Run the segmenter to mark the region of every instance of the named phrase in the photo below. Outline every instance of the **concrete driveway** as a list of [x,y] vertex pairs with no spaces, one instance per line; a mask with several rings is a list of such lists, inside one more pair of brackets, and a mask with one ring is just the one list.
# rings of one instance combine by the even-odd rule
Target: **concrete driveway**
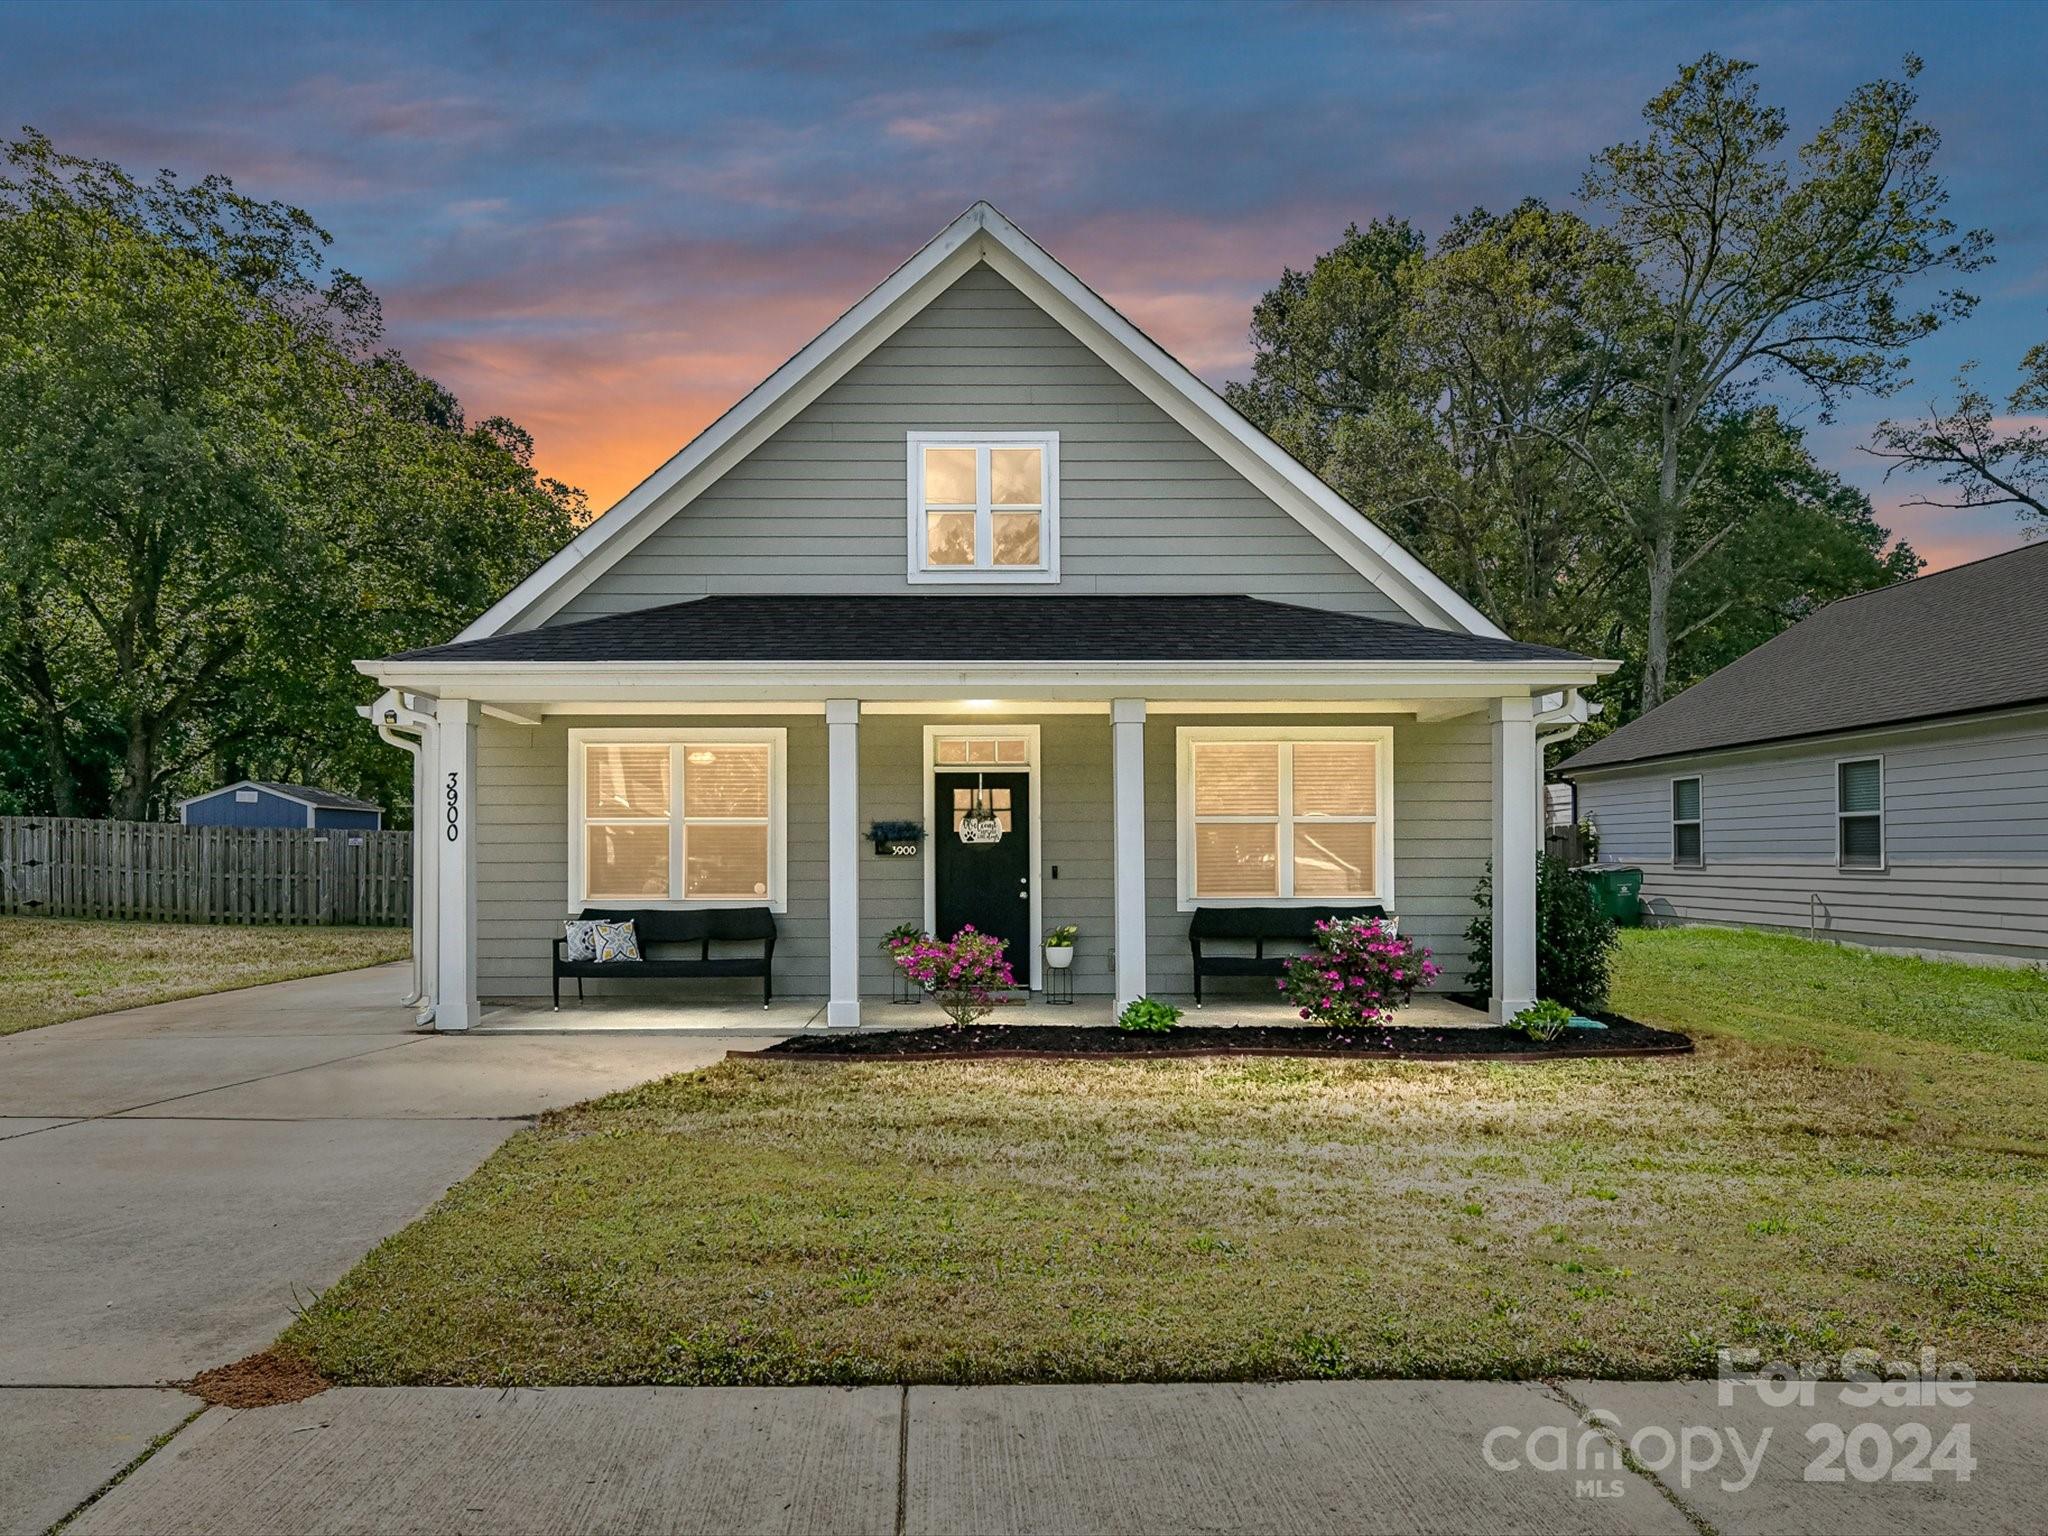
[[715,1061],[738,1040],[710,1035],[440,1037],[413,1032],[404,966],[389,966],[199,998],[59,1024],[0,1040],[0,1532],[43,1528],[198,1406],[189,1396],[160,1387],[268,1345],[306,1297],[332,1283],[371,1246],[408,1223],[537,1112]]

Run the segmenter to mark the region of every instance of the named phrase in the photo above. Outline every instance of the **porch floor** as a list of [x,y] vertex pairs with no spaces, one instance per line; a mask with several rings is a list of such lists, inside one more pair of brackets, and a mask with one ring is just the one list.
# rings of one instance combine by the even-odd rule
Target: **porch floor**
[[[486,1004],[471,1034],[699,1033],[783,1036],[826,1029],[824,998],[780,999],[768,1008],[740,1001],[689,1003],[594,997],[582,1003],[566,999],[558,1012],[544,1002]],[[1295,1012],[1280,1000],[1213,998],[1199,1011],[1190,997],[1166,997],[1186,1011],[1187,1022],[1213,1026],[1287,1026],[1301,1023]],[[1102,1026],[1114,1023],[1114,1004],[1108,996],[1081,996],[1070,1004],[1049,1004],[1037,993],[1025,1001],[1003,1004],[993,1022]],[[1489,1023],[1484,1012],[1442,996],[1423,995],[1397,1013],[1396,1024],[1437,1028],[1482,1027]],[[943,1014],[928,1000],[899,1005],[879,996],[863,998],[863,1031],[934,1026],[943,1022]]]

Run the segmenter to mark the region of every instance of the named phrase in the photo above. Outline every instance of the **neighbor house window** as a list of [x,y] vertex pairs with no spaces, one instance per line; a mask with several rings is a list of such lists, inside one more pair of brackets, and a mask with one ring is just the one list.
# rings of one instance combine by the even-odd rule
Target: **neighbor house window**
[[1838,861],[1841,868],[1880,869],[1886,867],[1883,810],[1883,759],[1875,757],[1837,762]]
[[755,731],[697,734],[572,732],[572,903],[767,905],[783,906],[784,733]]
[[1703,864],[1702,809],[1702,780],[1696,776],[1672,780],[1672,861],[1675,866],[1697,867]]
[[1183,906],[1212,903],[1387,901],[1390,893],[1390,791],[1388,761],[1391,733],[1380,727],[1268,734],[1253,728],[1187,728],[1180,737],[1180,886]]
[[911,579],[919,581],[1050,581],[1057,577],[1057,433],[910,433],[909,452]]

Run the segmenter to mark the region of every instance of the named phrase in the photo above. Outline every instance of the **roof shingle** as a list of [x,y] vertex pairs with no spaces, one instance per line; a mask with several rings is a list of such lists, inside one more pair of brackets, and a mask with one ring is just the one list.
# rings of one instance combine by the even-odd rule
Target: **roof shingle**
[[393,661],[482,661],[562,663],[771,661],[896,662],[1550,661],[1582,659],[1563,650],[1239,596],[921,595],[714,596],[593,619],[402,652]]
[[2048,701],[2048,541],[1834,602],[1560,765],[1565,772]]

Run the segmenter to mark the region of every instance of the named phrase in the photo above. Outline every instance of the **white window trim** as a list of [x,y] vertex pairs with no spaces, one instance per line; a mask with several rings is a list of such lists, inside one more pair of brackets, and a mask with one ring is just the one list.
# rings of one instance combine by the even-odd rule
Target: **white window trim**
[[[1848,874],[1876,874],[1888,870],[1888,830],[1886,814],[1886,771],[1884,754],[1863,753],[1834,759],[1832,770],[1836,817],[1835,853],[1837,869]],[[1847,764],[1873,762],[1878,766],[1878,807],[1876,811],[1846,812],[1841,805],[1841,768]],[[1879,830],[1879,856],[1876,864],[1851,864],[1845,861],[1842,844],[1842,822],[1849,817],[1863,818],[1875,815]]]
[[[703,727],[699,728],[590,728],[568,730],[568,912],[580,912],[585,905],[677,910],[755,907],[765,905],[778,914],[787,911],[787,729]],[[748,745],[763,743],[770,745],[770,795],[768,819],[768,893],[766,898],[584,898],[586,747],[593,744],[668,745],[671,749],[670,869],[673,887],[679,889],[683,873],[682,846],[684,820],[680,810],[681,776],[672,758],[691,745]]]
[[[980,770],[1005,773],[1025,772],[1028,778],[1029,896],[1028,920],[1030,929],[1027,987],[1035,992],[1043,989],[1042,919],[1041,812],[1040,725],[983,725],[963,723],[923,727],[922,803],[927,840],[923,863],[923,926],[928,933],[936,929],[936,843],[950,819],[941,822],[935,804],[935,772],[962,772]],[[1028,745],[1025,764],[938,764],[938,742],[951,739],[1021,739]],[[1010,956],[1014,972],[1016,957]]]
[[[1192,911],[1207,907],[1310,907],[1375,903],[1394,911],[1393,804],[1394,761],[1392,728],[1383,726],[1325,727],[1267,725],[1178,727],[1176,733],[1176,861],[1177,911]],[[1199,743],[1267,741],[1278,743],[1331,741],[1370,742],[1377,746],[1374,862],[1378,889],[1372,895],[1335,897],[1203,897],[1195,894],[1194,843],[1193,749]],[[1291,778],[1284,755],[1279,795],[1281,828],[1291,826]],[[1292,862],[1292,838],[1280,835],[1278,843],[1282,889],[1287,886]]]
[[[1666,804],[1671,833],[1670,864],[1673,869],[1705,868],[1704,809],[1704,777],[1700,774],[1675,775],[1668,781]],[[1676,785],[1688,781],[1694,782],[1698,788],[1699,815],[1693,818],[1679,818],[1676,813]],[[1688,824],[1699,829],[1700,839],[1699,857],[1695,862],[1680,862],[1678,851],[1678,827]]]
[[[1055,431],[912,431],[907,434],[908,580],[914,584],[1041,584],[1059,582],[1059,434]],[[1041,517],[1041,564],[1032,567],[956,566],[931,567],[926,564],[928,530],[923,497],[924,451],[925,446],[982,447],[1015,445],[1041,447],[1044,484]],[[985,456],[978,460],[975,546],[977,557],[993,554],[992,514]]]

